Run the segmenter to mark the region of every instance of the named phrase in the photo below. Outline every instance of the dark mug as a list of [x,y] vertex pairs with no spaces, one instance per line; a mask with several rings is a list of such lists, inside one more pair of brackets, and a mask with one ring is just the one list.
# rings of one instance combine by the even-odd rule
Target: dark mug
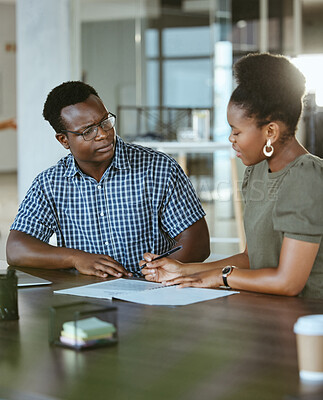
[[7,320],[15,320],[19,319],[18,311],[17,286],[17,278],[15,270],[7,270],[7,274],[0,274],[0,321]]

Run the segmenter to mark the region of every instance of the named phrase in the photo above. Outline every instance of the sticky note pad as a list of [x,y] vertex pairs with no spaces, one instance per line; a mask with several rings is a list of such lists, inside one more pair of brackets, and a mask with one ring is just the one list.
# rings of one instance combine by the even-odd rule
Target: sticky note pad
[[100,345],[108,343],[112,338],[112,334],[111,333],[110,337],[105,337],[104,339],[88,340],[75,338],[71,338],[64,336],[60,336],[60,342],[64,344],[69,346],[88,347],[94,346],[99,344]]
[[107,321],[103,321],[96,317],[88,318],[76,321],[68,321],[63,324],[63,331],[68,335],[82,339],[88,339],[92,337],[105,334],[108,335],[115,332],[116,330],[115,326]]

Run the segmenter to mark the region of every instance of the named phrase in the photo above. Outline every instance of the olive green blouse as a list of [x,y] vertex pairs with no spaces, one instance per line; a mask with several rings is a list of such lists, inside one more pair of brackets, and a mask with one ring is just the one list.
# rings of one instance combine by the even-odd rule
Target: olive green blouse
[[251,270],[255,269],[278,266],[283,237],[293,238],[297,240],[321,244],[308,280],[300,296],[316,298],[323,298],[323,243],[322,239],[323,233],[323,160],[310,154],[306,154],[299,157],[278,172],[271,173],[268,169],[268,164],[266,160],[253,166],[246,168],[242,189],[245,202],[244,222]]

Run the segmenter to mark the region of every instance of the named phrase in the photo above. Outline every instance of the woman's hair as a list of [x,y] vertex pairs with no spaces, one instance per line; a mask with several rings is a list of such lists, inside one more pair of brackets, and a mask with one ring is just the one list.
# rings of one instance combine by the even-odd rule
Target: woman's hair
[[48,95],[43,109],[43,116],[45,120],[47,120],[56,132],[60,132],[66,129],[63,120],[61,117],[61,110],[65,107],[86,101],[91,94],[100,97],[99,96],[95,89],[91,86],[83,82],[79,81],[67,81],[54,88]]
[[230,101],[245,110],[246,116],[255,118],[259,127],[263,126],[271,121],[282,121],[286,126],[287,130],[281,139],[284,141],[289,137],[294,136],[302,109],[302,100],[305,90],[305,78],[301,72],[285,57],[280,55],[273,55],[266,53],[261,54],[250,54],[241,58],[234,66],[234,74],[238,85],[231,95]]

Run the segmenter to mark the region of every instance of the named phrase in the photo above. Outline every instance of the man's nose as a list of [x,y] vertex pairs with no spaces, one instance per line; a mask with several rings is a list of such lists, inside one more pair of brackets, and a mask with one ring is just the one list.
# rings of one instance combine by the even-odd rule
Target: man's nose
[[101,126],[99,126],[97,127],[98,131],[97,134],[95,138],[96,140],[100,140],[104,139],[111,134],[112,129],[108,131],[103,130]]

